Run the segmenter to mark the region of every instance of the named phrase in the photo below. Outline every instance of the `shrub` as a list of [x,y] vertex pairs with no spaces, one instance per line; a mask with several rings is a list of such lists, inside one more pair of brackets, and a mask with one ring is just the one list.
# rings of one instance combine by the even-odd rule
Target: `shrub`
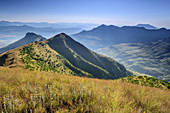
[[139,79],[142,79],[144,77],[142,76],[138,76]]

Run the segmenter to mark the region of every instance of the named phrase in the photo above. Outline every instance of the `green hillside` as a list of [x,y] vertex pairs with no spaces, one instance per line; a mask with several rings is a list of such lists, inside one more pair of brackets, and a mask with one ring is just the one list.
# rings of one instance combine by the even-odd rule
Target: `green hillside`
[[157,78],[144,76],[130,76],[120,79],[125,82],[133,83],[134,84],[138,84],[144,86],[154,87],[164,89],[170,89],[170,82],[163,80],[159,81]]

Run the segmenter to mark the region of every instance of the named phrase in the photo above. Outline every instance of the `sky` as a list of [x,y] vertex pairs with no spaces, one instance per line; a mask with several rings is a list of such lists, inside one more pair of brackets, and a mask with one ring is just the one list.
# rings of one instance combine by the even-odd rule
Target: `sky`
[[141,23],[154,25],[158,27],[163,27],[170,28],[170,0],[0,0],[0,20],[9,21],[33,22],[50,22],[48,23],[63,22],[90,23],[120,25],[118,26],[127,25],[135,25]]

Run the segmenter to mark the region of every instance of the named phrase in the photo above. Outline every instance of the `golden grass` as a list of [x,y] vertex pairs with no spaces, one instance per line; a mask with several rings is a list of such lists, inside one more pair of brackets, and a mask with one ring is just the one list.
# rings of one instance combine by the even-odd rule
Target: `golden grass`
[[109,80],[95,79],[83,77],[74,76],[60,75],[48,72],[32,71],[15,68],[12,69],[8,68],[0,67],[0,112],[61,112],[83,112],[81,113],[89,112],[93,112],[97,113],[101,112],[108,113],[137,113],[150,112],[155,113],[159,112],[164,113],[170,113],[170,90],[162,90],[158,88],[147,87],[145,86],[136,85],[129,83],[123,82],[119,79],[120,80]]

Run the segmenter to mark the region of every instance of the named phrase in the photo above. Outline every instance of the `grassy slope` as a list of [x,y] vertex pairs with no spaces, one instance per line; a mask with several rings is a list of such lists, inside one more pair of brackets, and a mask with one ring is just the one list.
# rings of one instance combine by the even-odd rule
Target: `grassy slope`
[[56,74],[49,72],[32,71],[15,68],[10,69],[8,68],[0,67],[0,112],[6,112],[18,112],[22,111],[24,112],[28,111],[28,112],[32,111],[41,112],[49,111],[60,112],[94,112],[98,113],[103,112],[109,113],[107,112],[126,113],[131,112],[135,113],[142,112],[161,112],[166,113],[170,112],[170,94],[169,90],[161,89],[157,88],[142,86],[124,82],[121,80],[108,80],[96,79]]
[[20,54],[20,55],[24,62],[25,63],[27,64],[26,67],[32,70],[49,71],[58,72],[56,73],[71,75],[87,76],[92,77],[92,75],[81,70],[72,65],[69,61],[55,51],[51,49],[48,45],[42,42],[37,42],[30,44],[21,49]]
[[31,43],[16,49],[11,50],[1,55],[1,61],[0,65],[2,66],[6,66],[11,68],[14,67],[20,67],[32,70],[49,71],[56,72],[61,74],[74,75],[85,76],[92,77],[92,75],[79,69],[74,66],[66,59],[55,51],[51,49],[48,45],[42,42],[33,42],[35,43]]

